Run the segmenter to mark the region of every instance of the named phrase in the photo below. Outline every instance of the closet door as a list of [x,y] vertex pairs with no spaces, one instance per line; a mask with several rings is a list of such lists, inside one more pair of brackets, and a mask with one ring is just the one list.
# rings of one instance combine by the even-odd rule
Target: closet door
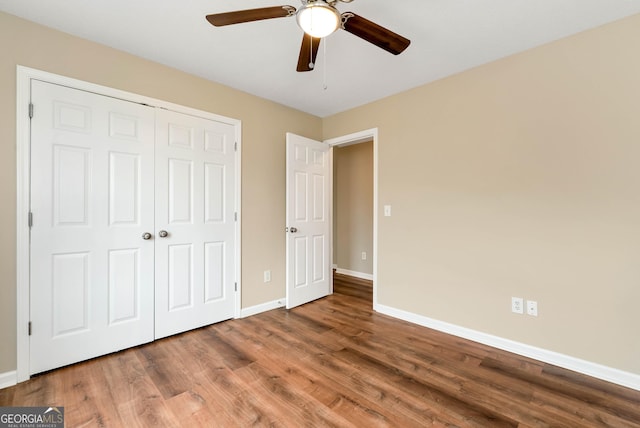
[[159,338],[231,318],[234,314],[235,300],[234,284],[235,280],[235,155],[234,148],[235,128],[231,125],[165,110],[158,110],[156,120],[156,282],[155,338]]
[[32,81],[33,114],[31,141],[31,207],[32,211],[30,301],[32,332],[30,339],[30,373],[36,373],[105,354],[153,340],[154,316],[154,242],[153,238],[154,152],[154,108],[38,81]]

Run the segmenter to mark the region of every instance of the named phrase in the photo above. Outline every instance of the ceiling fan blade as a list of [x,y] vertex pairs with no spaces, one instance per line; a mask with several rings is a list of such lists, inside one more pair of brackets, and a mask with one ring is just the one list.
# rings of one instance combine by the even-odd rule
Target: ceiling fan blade
[[381,26],[351,12],[346,12],[342,14],[344,30],[353,34],[391,53],[397,55],[403,52],[410,44],[410,40]]
[[312,71],[315,67],[315,63],[321,39],[322,38],[315,38],[305,33],[304,33],[296,70],[299,72]]
[[276,18],[286,17],[295,15],[296,9],[292,6],[285,5],[283,6],[279,6],[253,9],[214,14],[207,15],[206,18],[208,22],[215,26],[223,26],[240,23]]

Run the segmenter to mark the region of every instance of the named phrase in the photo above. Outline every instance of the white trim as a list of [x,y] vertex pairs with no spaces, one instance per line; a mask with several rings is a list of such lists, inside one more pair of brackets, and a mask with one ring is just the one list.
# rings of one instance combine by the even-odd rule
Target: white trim
[[242,309],[241,314],[241,318],[245,318],[251,316],[275,309],[285,307],[285,302],[286,298],[284,296],[283,298],[250,307]]
[[236,268],[235,275],[237,287],[235,294],[235,301],[234,318],[240,318],[242,309],[241,305],[242,273],[242,255],[241,248],[242,238],[241,234],[242,214],[242,178],[241,163],[242,157],[242,130],[241,121],[238,120],[235,126],[235,137],[237,145],[237,149],[235,159],[235,190],[236,202],[235,207],[237,213],[237,217],[235,225],[236,251],[235,252]]
[[1,389],[13,386],[17,384],[17,372],[15,371],[9,371],[11,372],[0,373],[0,389]]
[[29,79],[35,79],[50,83],[66,86],[72,88],[120,99],[136,103],[146,104],[153,107],[157,107],[189,115],[232,125],[237,126],[242,125],[240,120],[193,108],[154,98],[125,91],[80,80],[27,67],[17,65],[18,78],[26,78],[27,82],[27,92],[29,89]]
[[368,280],[373,280],[373,275],[371,274],[354,271],[345,269],[337,268],[336,269],[336,273],[351,276],[357,278]]
[[30,123],[27,111],[31,96],[30,85],[33,79],[133,102],[140,103],[231,125],[235,127],[235,135],[238,146],[236,154],[236,172],[235,176],[237,196],[236,201],[236,210],[239,218],[235,225],[236,247],[236,269],[235,276],[238,287],[235,296],[234,317],[241,317],[241,169],[241,131],[242,121],[157,99],[51,73],[18,65],[17,69],[16,120],[16,163],[17,167],[16,232],[16,264],[17,278],[16,282],[17,362],[16,376],[18,382],[29,380],[29,339],[27,333],[27,327],[29,320],[29,239],[28,214],[30,207],[30,153],[29,149]]
[[29,344],[28,329],[29,315],[30,247],[30,233],[28,223],[28,215],[30,208],[30,121],[27,113],[30,100],[30,85],[31,77],[30,70],[18,65],[17,70],[16,117],[16,178],[17,182],[16,215],[16,316],[17,339],[16,346],[17,357],[16,378],[18,383],[29,379]]
[[[378,301],[377,283],[378,261],[378,210],[379,206],[378,183],[378,128],[373,128],[342,136],[323,141],[332,147],[338,146],[343,147],[372,140],[373,142],[373,261],[373,274],[371,279],[373,282],[373,300],[374,308]],[[333,223],[331,223],[331,236],[333,236]],[[329,191],[333,192],[332,184]],[[333,201],[333,194],[329,200]],[[333,152],[331,158],[333,157]]]
[[640,375],[635,374],[562,354],[485,333],[419,315],[384,305],[374,304],[374,310],[383,314],[449,334],[513,353],[567,369],[590,376],[640,391]]
[[[330,259],[333,263],[335,259],[334,252],[334,221],[335,223],[334,214],[334,172],[334,148],[329,145],[329,175],[328,173],[329,182],[328,186],[329,192],[329,239]],[[329,294],[334,294],[334,284],[333,271],[337,268],[337,264],[332,264],[329,273]]]

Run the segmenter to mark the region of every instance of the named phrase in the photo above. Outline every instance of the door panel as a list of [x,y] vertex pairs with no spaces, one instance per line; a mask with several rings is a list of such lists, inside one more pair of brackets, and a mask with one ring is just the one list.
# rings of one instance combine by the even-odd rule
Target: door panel
[[168,262],[169,284],[168,282],[170,300],[169,301],[169,312],[193,306],[192,296],[193,280],[192,264],[193,254],[193,246],[190,244],[179,244],[177,245],[168,245]]
[[30,309],[33,331],[30,341],[30,373],[37,373],[153,340],[153,297],[154,293],[153,242],[141,239],[143,232],[153,232],[153,192],[154,110],[148,107],[40,81],[32,81],[32,101],[34,105],[31,140],[31,208],[34,220],[31,235]]
[[223,299],[225,294],[224,283],[224,279],[226,275],[225,268],[225,242],[210,242],[205,244],[205,302],[209,303],[216,300]]
[[156,239],[156,339],[234,317],[235,289],[235,181],[234,126],[161,109],[157,114],[156,131],[156,237],[161,229],[167,232],[167,237]]
[[328,154],[330,148],[322,143],[287,133],[287,225],[288,229],[287,246],[287,309],[328,295],[331,291],[331,281],[329,259],[329,237],[330,225],[328,184],[330,175]]
[[193,224],[192,212],[193,208],[193,162],[186,160],[169,158],[169,165],[168,190],[168,201],[169,215],[168,224]]
[[204,164],[205,172],[205,187],[204,191],[205,195],[205,223],[223,223],[225,210],[225,178],[226,174],[224,165],[209,163]]
[[135,319],[139,316],[138,309],[138,302],[140,274],[139,253],[139,249],[127,249],[123,250],[113,250],[109,252],[109,324],[113,324]]
[[53,144],[53,179],[50,183],[53,197],[53,208],[54,224],[58,226],[89,226],[88,216],[89,212],[89,192],[91,177],[91,151],[86,149]]
[[109,224],[113,226],[134,225],[139,222],[140,208],[140,185],[139,181],[140,165],[140,156],[136,154],[120,153],[110,153],[109,166]]
[[74,254],[52,254],[53,266],[52,293],[51,309],[53,324],[53,337],[56,338],[71,333],[89,329],[88,319],[89,309],[89,274],[88,270],[89,264],[89,253],[78,253]]

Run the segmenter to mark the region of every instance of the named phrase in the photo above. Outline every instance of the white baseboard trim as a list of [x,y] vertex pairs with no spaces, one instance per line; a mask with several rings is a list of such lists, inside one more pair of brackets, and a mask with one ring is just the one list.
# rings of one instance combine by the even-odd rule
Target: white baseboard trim
[[567,369],[636,390],[640,391],[640,375],[635,374],[544,349],[481,332],[419,315],[380,304],[374,304],[374,310],[386,315],[476,342]]
[[350,276],[362,279],[369,280],[373,280],[373,275],[371,274],[363,273],[355,271],[348,270],[346,269],[336,268],[336,273]]
[[286,298],[282,298],[269,302],[268,302],[250,307],[241,309],[241,314],[240,318],[244,318],[247,317],[271,310],[283,307],[285,306]]
[[0,389],[1,389],[13,386],[17,384],[17,372],[15,371],[9,371],[11,372],[0,373]]

